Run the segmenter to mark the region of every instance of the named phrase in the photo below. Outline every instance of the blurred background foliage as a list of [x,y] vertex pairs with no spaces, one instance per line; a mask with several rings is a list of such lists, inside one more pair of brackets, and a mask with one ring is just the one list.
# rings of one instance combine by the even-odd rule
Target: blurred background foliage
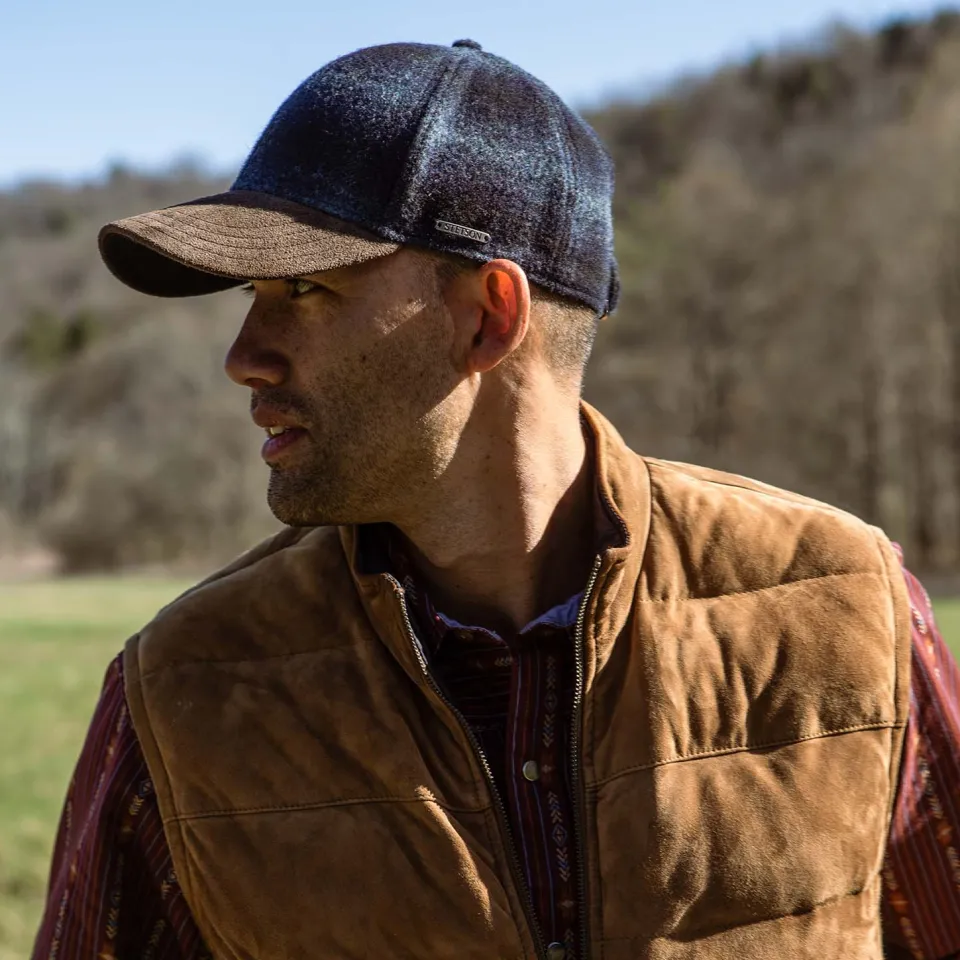
[[[601,326],[584,391],[638,451],[746,474],[836,504],[880,525],[904,547],[908,565],[934,594],[960,596],[960,14],[947,11],[925,19],[897,20],[870,34],[835,27],[806,43],[675,83],[651,99],[608,103],[588,114],[617,163],[616,241],[623,285],[621,308]],[[221,362],[248,305],[237,292],[176,302],[139,296],[108,276],[94,239],[103,222],[224,189],[230,177],[211,178],[200,165],[182,161],[158,176],[116,165],[104,178],[77,185],[36,181],[0,193],[0,752],[0,960],[27,957],[44,900],[56,820],[104,668],[127,636],[194,578],[276,528],[264,499],[266,477],[245,393],[227,380]],[[937,621],[955,653],[960,652],[960,600],[938,602]],[[35,557],[68,573],[110,572],[109,576],[25,582]]]
[[[924,20],[898,20],[871,34],[836,27],[804,45],[678,82],[647,102],[613,102],[587,115],[615,158],[617,245],[624,290],[619,311],[603,323],[587,376],[586,397],[612,417],[630,444],[643,453],[728,469],[827,500],[877,523],[904,546],[912,570],[950,578],[960,570],[960,14],[946,11]],[[238,552],[276,525],[264,504],[265,476],[244,395],[222,374],[222,358],[246,308],[238,293],[171,302],[138,296],[109,277],[96,254],[95,231],[107,220],[216,191],[227,185],[185,164],[160,177],[116,166],[103,180],[74,187],[34,181],[0,194],[0,441],[0,539],[19,550],[36,545],[53,552],[65,572],[214,563]]]

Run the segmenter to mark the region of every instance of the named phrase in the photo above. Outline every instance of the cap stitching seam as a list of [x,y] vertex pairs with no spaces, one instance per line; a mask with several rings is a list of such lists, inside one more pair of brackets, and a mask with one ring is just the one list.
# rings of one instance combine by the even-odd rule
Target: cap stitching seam
[[418,123],[406,159],[394,185],[384,219],[393,226],[389,231],[397,236],[405,235],[411,228],[409,220],[404,214],[404,207],[409,193],[408,189],[412,172],[418,168],[419,162],[423,155],[422,145],[434,125],[440,109],[440,95],[454,77],[467,63],[468,57],[455,57],[446,66],[440,74],[428,96],[426,105]]
[[[187,219],[168,216],[160,216],[152,211],[133,219],[158,231],[167,232],[173,228],[174,236],[188,233],[203,237],[210,237],[218,241],[224,232],[231,234],[249,244],[251,239],[249,226],[230,223],[227,219],[213,224],[207,219],[200,217]],[[372,245],[393,243],[374,236],[365,237],[354,233],[338,230],[338,226],[298,221],[291,218],[288,222],[277,222],[263,225],[272,232],[270,236],[264,235],[262,239],[269,242],[272,247],[275,233],[313,235],[319,230],[341,233],[345,238],[358,242]],[[116,229],[124,229],[122,221],[112,226]],[[348,227],[353,225],[348,222],[343,221]]]
[[[266,252],[274,254],[278,262],[288,262],[293,259],[289,254],[304,249],[315,249],[317,245],[315,236],[295,240],[284,238],[284,254],[278,254],[275,243],[256,248],[242,237],[236,239],[223,236],[209,236],[199,233],[193,234],[184,230],[176,231],[167,230],[157,225],[154,232],[160,237],[181,242],[188,236],[191,242],[184,244],[194,253],[214,253],[219,261],[247,265]],[[117,230],[115,234],[177,261],[181,254],[166,249],[159,244],[158,238],[141,235],[130,236],[125,232]],[[235,255],[223,248],[232,248],[239,251],[248,251],[248,256]],[[373,248],[378,245],[372,243],[366,244],[361,240],[356,246],[364,245]],[[381,241],[384,246],[397,245],[394,241]],[[186,266],[198,269],[193,263],[183,261]]]
[[[576,177],[573,142],[570,129],[570,116],[566,110],[561,110],[561,137],[563,141],[565,155],[564,176],[566,224],[566,234],[564,239],[563,258],[569,268],[570,253],[573,246],[573,218],[576,193],[575,189]],[[557,272],[559,253],[556,249],[551,264],[552,272]]]

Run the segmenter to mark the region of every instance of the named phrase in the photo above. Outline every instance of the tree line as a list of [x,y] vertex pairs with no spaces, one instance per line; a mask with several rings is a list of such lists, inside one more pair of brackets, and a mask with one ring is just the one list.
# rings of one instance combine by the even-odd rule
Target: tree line
[[[925,20],[895,20],[871,35],[832,27],[797,49],[776,51],[677,82],[644,102],[613,102],[588,114],[617,163],[616,246],[624,288],[620,309],[602,323],[587,375],[585,397],[610,415],[635,450],[752,476],[836,504],[880,525],[904,547],[912,569],[960,572],[960,15],[946,10]],[[0,370],[8,402],[0,406],[0,538],[11,544],[43,542],[72,570],[184,561],[214,562],[243,548],[275,525],[262,499],[265,480],[241,391],[224,379],[220,363],[245,306],[236,294],[167,303],[134,295],[107,276],[95,251],[96,228],[108,219],[221,189],[226,183],[184,165],[161,176],[115,168],[102,181],[76,187],[34,182],[0,194]]]

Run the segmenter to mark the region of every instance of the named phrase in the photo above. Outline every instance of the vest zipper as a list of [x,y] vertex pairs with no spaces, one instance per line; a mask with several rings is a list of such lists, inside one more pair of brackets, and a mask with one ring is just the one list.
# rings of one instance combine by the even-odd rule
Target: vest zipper
[[[586,876],[582,825],[584,818],[585,792],[583,788],[580,767],[581,724],[584,680],[583,635],[587,607],[602,564],[602,554],[595,557],[592,571],[580,605],[575,630],[575,682],[571,737],[571,775],[574,839],[577,868],[578,896],[581,910],[580,925],[580,960],[589,960],[589,920],[586,895]],[[456,718],[482,767],[506,843],[512,877],[521,897],[539,960],[546,960],[545,944],[530,893],[522,871],[507,813],[488,762],[479,742],[460,711],[449,699],[432,675],[413,627],[402,586],[392,575],[386,574],[397,586],[406,631],[419,665],[429,686]]]
[[536,917],[533,902],[523,874],[506,811],[487,760],[478,741],[461,713],[445,694],[430,672],[420,643],[413,629],[402,587],[395,578],[387,574],[400,590],[399,594],[405,626],[420,667],[430,687],[457,719],[482,767],[491,794],[502,832],[506,839],[506,846],[512,879],[520,892],[525,914],[535,945],[538,960],[546,960],[546,951],[542,933]]
[[581,910],[580,925],[580,960],[588,960],[590,943],[585,860],[585,848],[582,825],[585,818],[585,791],[580,764],[582,709],[585,675],[583,648],[583,636],[587,607],[602,564],[602,554],[595,557],[593,568],[579,609],[574,639],[575,669],[575,681],[571,737],[571,784],[578,895]]

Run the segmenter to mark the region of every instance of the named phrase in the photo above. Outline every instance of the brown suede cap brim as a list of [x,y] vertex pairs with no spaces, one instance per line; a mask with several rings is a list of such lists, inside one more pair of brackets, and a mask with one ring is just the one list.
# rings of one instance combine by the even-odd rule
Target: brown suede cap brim
[[109,223],[99,233],[100,254],[110,271],[125,284],[142,293],[164,297],[192,296],[225,290],[248,280],[296,277],[338,268],[397,252],[401,245],[381,239],[362,228],[321,211],[255,191],[230,191]]

